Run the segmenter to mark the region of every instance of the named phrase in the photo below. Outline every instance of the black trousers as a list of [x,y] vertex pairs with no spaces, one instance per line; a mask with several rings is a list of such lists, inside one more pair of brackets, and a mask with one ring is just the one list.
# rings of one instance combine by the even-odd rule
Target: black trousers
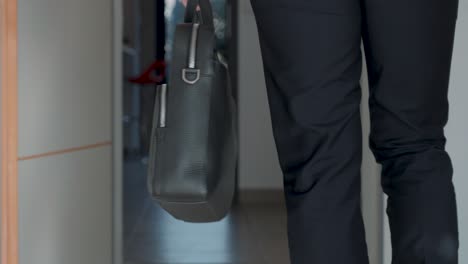
[[361,93],[360,82],[362,68],[361,39],[364,45],[370,86],[369,104],[371,117],[370,147],[376,159],[382,166],[382,189],[389,196],[387,211],[389,217],[393,250],[393,264],[458,264],[458,236],[456,202],[453,184],[451,159],[445,150],[444,127],[448,118],[448,89],[454,34],[458,10],[458,0],[251,0],[258,28],[274,137],[283,174],[288,218],[288,236],[292,264],[367,264],[368,258],[360,202],[360,176],[362,145],[360,110]]

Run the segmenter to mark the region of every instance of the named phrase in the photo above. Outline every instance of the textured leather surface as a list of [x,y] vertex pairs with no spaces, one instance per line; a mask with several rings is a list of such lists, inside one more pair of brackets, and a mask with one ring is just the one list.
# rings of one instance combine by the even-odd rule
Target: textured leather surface
[[148,172],[148,188],[153,197],[158,201],[175,217],[183,220],[200,222],[218,220],[226,214],[231,203],[235,187],[235,173],[237,161],[237,127],[236,108],[230,83],[228,70],[220,61],[216,53],[214,31],[210,23],[199,25],[196,54],[196,68],[200,69],[200,79],[194,84],[188,84],[182,80],[182,70],[186,68],[193,23],[182,23],[176,26],[170,76],[167,91],[166,127],[158,127],[159,105],[155,104],[152,138],[150,150],[150,162]]

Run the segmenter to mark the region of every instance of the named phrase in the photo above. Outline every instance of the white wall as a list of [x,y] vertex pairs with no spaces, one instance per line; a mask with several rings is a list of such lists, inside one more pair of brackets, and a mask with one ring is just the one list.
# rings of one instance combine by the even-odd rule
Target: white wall
[[451,156],[454,168],[454,179],[458,203],[458,208],[461,246],[460,249],[460,259],[459,263],[468,263],[468,192],[465,190],[468,185],[468,121],[467,117],[468,111],[468,52],[468,1],[460,1],[456,38],[453,57],[451,79],[449,94],[450,111],[449,122],[446,129],[447,140],[447,150]]
[[275,146],[274,146],[264,78],[257,32],[255,25],[255,21],[249,0],[240,0],[238,3],[239,17],[238,32],[239,36],[238,43],[238,77],[239,91],[238,93],[240,129],[239,127],[240,149],[239,172],[239,184],[241,189],[270,189],[281,188],[282,184],[282,178]]
[[19,74],[18,101],[19,121],[19,156],[31,158],[19,161],[19,264],[51,264],[112,263],[112,153],[111,148],[112,126],[112,0],[18,0]]
[[376,162],[372,152],[370,151],[368,138],[370,131],[370,121],[368,101],[369,93],[369,89],[367,75],[367,69],[364,56],[363,59],[363,70],[361,80],[362,93],[361,110],[363,145],[363,153],[361,170],[362,180],[362,192],[361,196],[362,202],[362,211],[366,232],[366,239],[368,248],[368,252],[370,264],[381,264],[382,260],[383,247],[382,238],[383,238],[382,231],[383,226],[382,213],[382,192],[380,186],[380,167]]

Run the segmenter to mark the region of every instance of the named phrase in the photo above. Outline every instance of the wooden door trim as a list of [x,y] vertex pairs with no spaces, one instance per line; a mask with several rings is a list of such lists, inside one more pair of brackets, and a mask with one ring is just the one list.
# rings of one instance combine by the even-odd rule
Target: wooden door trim
[[1,156],[1,217],[1,264],[18,264],[18,184],[17,179],[18,121],[18,102],[17,98],[18,80],[18,51],[17,40],[18,36],[17,27],[17,0],[0,0],[0,29],[1,67]]

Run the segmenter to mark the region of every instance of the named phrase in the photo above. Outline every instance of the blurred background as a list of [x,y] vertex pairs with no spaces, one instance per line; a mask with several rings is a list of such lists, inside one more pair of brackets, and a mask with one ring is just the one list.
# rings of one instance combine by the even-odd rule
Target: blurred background
[[[18,71],[18,230],[19,264],[111,264],[219,264],[223,263],[262,264],[288,264],[285,211],[282,190],[282,178],[272,134],[256,26],[249,0],[212,0],[218,46],[228,60],[238,101],[240,146],[236,202],[230,215],[218,223],[192,224],[175,220],[161,209],[148,195],[146,187],[146,171],[152,114],[156,85],[167,80],[158,67],[163,61],[169,72],[171,63],[171,46],[175,24],[183,21],[184,0],[0,0],[4,3],[17,1]],[[448,140],[447,148],[453,160],[458,201],[461,245],[459,263],[468,263],[468,203],[468,194],[463,186],[468,186],[468,122],[466,118],[468,91],[467,69],[468,65],[468,2],[461,0],[453,59],[450,93],[450,119],[446,129]],[[362,108],[363,131],[362,202],[371,264],[390,264],[391,252],[388,225],[384,212],[385,198],[381,192],[379,177],[380,170],[368,148],[369,121],[367,103],[367,77],[364,64],[362,80],[363,97]],[[151,69],[152,75],[143,74]],[[2,119],[1,125],[9,124]]]

